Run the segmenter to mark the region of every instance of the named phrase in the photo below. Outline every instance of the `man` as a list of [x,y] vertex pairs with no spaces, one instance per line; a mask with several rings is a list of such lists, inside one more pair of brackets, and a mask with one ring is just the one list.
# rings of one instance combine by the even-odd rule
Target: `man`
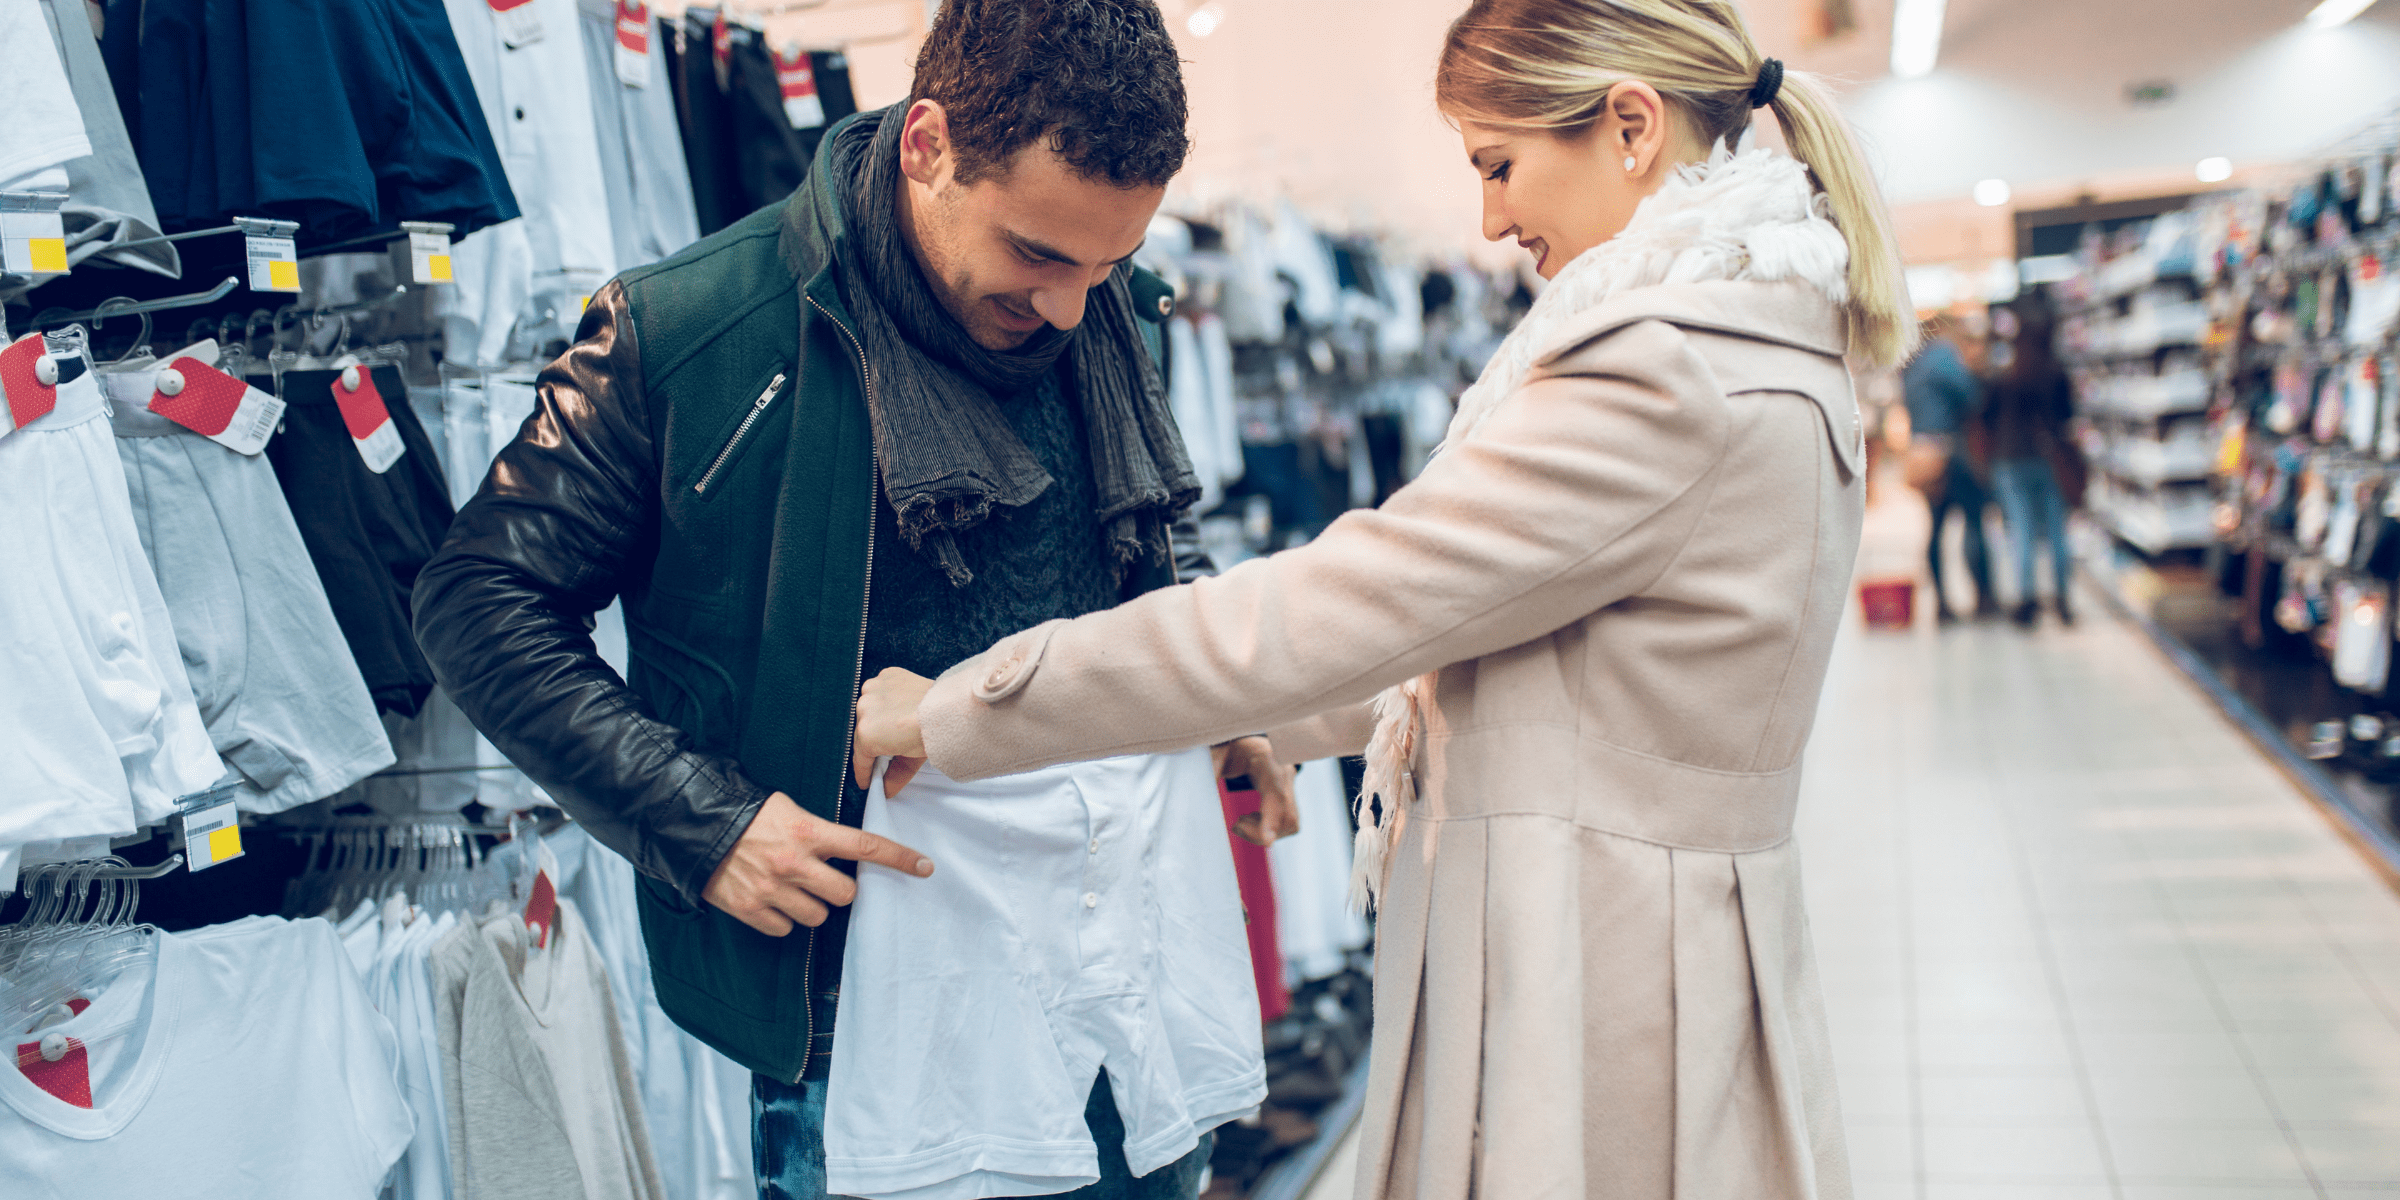
[[[935,675],[1010,632],[1174,584],[1167,532],[1197,492],[1137,318],[1164,318],[1164,286],[1127,266],[1187,148],[1180,64],[1152,0],[950,0],[927,37],[909,103],[851,118],[829,132],[801,189],[665,262],[624,274],[593,297],[574,346],[541,376],[539,406],[419,578],[418,634],[446,686],[479,727],[598,837],[638,866],[643,926],[661,1004],[683,1027],[754,1071],[762,1195],[810,1200],[823,1193],[825,1085],[853,879],[842,860],[869,861],[923,877],[935,868],[913,850],[856,829],[864,797],[848,772],[852,706],[861,677],[893,665]],[[1130,1179],[1104,1074],[1085,1113],[1103,1165],[1090,1197],[1190,1196],[1209,1143],[1171,1167]],[[1222,769],[1280,785],[1262,839],[1290,826],[1287,774],[1259,738],[1232,745]],[[588,615],[622,597],[633,663],[623,683],[593,653]]]
[[1944,584],[1943,538],[1950,511],[1956,509],[1963,517],[1965,558],[1976,589],[1978,618],[1996,615],[1999,606],[1993,590],[1983,517],[1990,497],[1968,460],[1967,425],[1981,407],[1982,385],[1959,352],[1956,323],[1944,316],[1928,324],[1922,349],[1903,371],[1902,380],[1912,439],[1939,450],[1946,459],[1937,483],[1927,489],[1932,518],[1927,554],[1939,624],[1953,624],[1958,618],[1950,607]]

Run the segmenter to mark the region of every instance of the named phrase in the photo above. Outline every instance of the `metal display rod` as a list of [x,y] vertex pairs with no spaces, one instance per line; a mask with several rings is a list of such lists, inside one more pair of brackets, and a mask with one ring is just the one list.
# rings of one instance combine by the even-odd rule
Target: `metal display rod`
[[137,315],[213,303],[232,293],[242,283],[238,277],[228,276],[214,287],[206,291],[139,302],[109,301],[89,310],[68,313],[52,308],[36,315],[31,323],[36,326],[48,326],[102,320],[112,317]]

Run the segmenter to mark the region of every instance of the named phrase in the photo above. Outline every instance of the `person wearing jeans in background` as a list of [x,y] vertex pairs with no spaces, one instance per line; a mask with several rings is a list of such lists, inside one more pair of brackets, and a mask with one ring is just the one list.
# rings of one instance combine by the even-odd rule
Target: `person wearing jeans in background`
[[2024,318],[2009,365],[1994,383],[1982,418],[1992,435],[1993,481],[2012,540],[2021,599],[2010,614],[2015,624],[2030,630],[2040,614],[2034,573],[2038,544],[2047,544],[2051,557],[2055,612],[2063,625],[2074,624],[2070,600],[2071,554],[2065,531],[2066,502],[2057,464],[2073,453],[2066,426],[2073,416],[2072,388],[2052,349],[2052,324],[2038,316]]
[[1949,514],[1954,510],[1963,515],[1965,560],[1975,585],[1977,617],[1996,615],[1999,606],[1992,586],[1983,517],[1990,496],[1969,462],[1964,433],[1981,405],[1983,386],[1968,366],[1957,345],[1958,329],[1948,317],[1927,323],[1924,347],[1904,370],[1902,380],[1912,439],[1938,447],[1947,457],[1939,483],[1928,489],[1931,524],[1927,553],[1939,622],[1946,624],[1956,621],[1944,585],[1943,541]]

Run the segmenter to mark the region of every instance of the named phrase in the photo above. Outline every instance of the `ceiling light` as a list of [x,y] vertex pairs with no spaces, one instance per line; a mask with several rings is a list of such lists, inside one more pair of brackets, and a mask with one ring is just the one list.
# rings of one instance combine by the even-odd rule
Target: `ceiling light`
[[2224,157],[2210,157],[2199,161],[2195,170],[2196,179],[2200,182],[2207,183],[2221,182],[2230,178],[2233,170],[2230,160]]
[[1210,3],[1192,12],[1187,20],[1187,27],[1192,34],[1199,37],[1208,37],[1222,24],[1223,12],[1219,5]]
[[1995,207],[2007,204],[2012,196],[2008,183],[2000,179],[1987,179],[1974,184],[1973,197],[1977,204],[1987,207]]
[[[1919,77],[1930,73],[1935,67],[1939,53],[1946,0],[1897,0],[1893,20],[1890,66],[1894,75],[1903,78]],[[2329,4],[2348,0],[2327,0]]]
[[2346,23],[2373,5],[2376,0],[2323,0],[2305,16],[2305,23],[2312,28],[2329,28]]

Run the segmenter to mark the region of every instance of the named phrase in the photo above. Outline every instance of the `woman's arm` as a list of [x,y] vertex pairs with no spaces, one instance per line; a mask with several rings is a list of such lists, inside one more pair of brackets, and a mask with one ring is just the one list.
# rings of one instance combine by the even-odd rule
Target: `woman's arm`
[[1708,369],[1672,325],[1647,321],[1610,334],[1605,351],[1577,355],[1586,374],[1537,378],[1507,400],[1472,439],[1446,452],[1378,509],[1350,512],[1306,546],[1242,564],[1222,576],[1148,594],[1117,609],[1021,631],[944,675],[914,710],[929,761],[955,779],[987,778],[1063,762],[1208,744],[1365,701],[1385,686],[1544,635],[1649,587],[1679,552],[1707,503],[1707,482],[1728,438],[1728,411]]
[[1265,737],[1283,762],[1298,764],[1325,758],[1363,755],[1371,736],[1374,724],[1371,701],[1343,706],[1268,730]]

